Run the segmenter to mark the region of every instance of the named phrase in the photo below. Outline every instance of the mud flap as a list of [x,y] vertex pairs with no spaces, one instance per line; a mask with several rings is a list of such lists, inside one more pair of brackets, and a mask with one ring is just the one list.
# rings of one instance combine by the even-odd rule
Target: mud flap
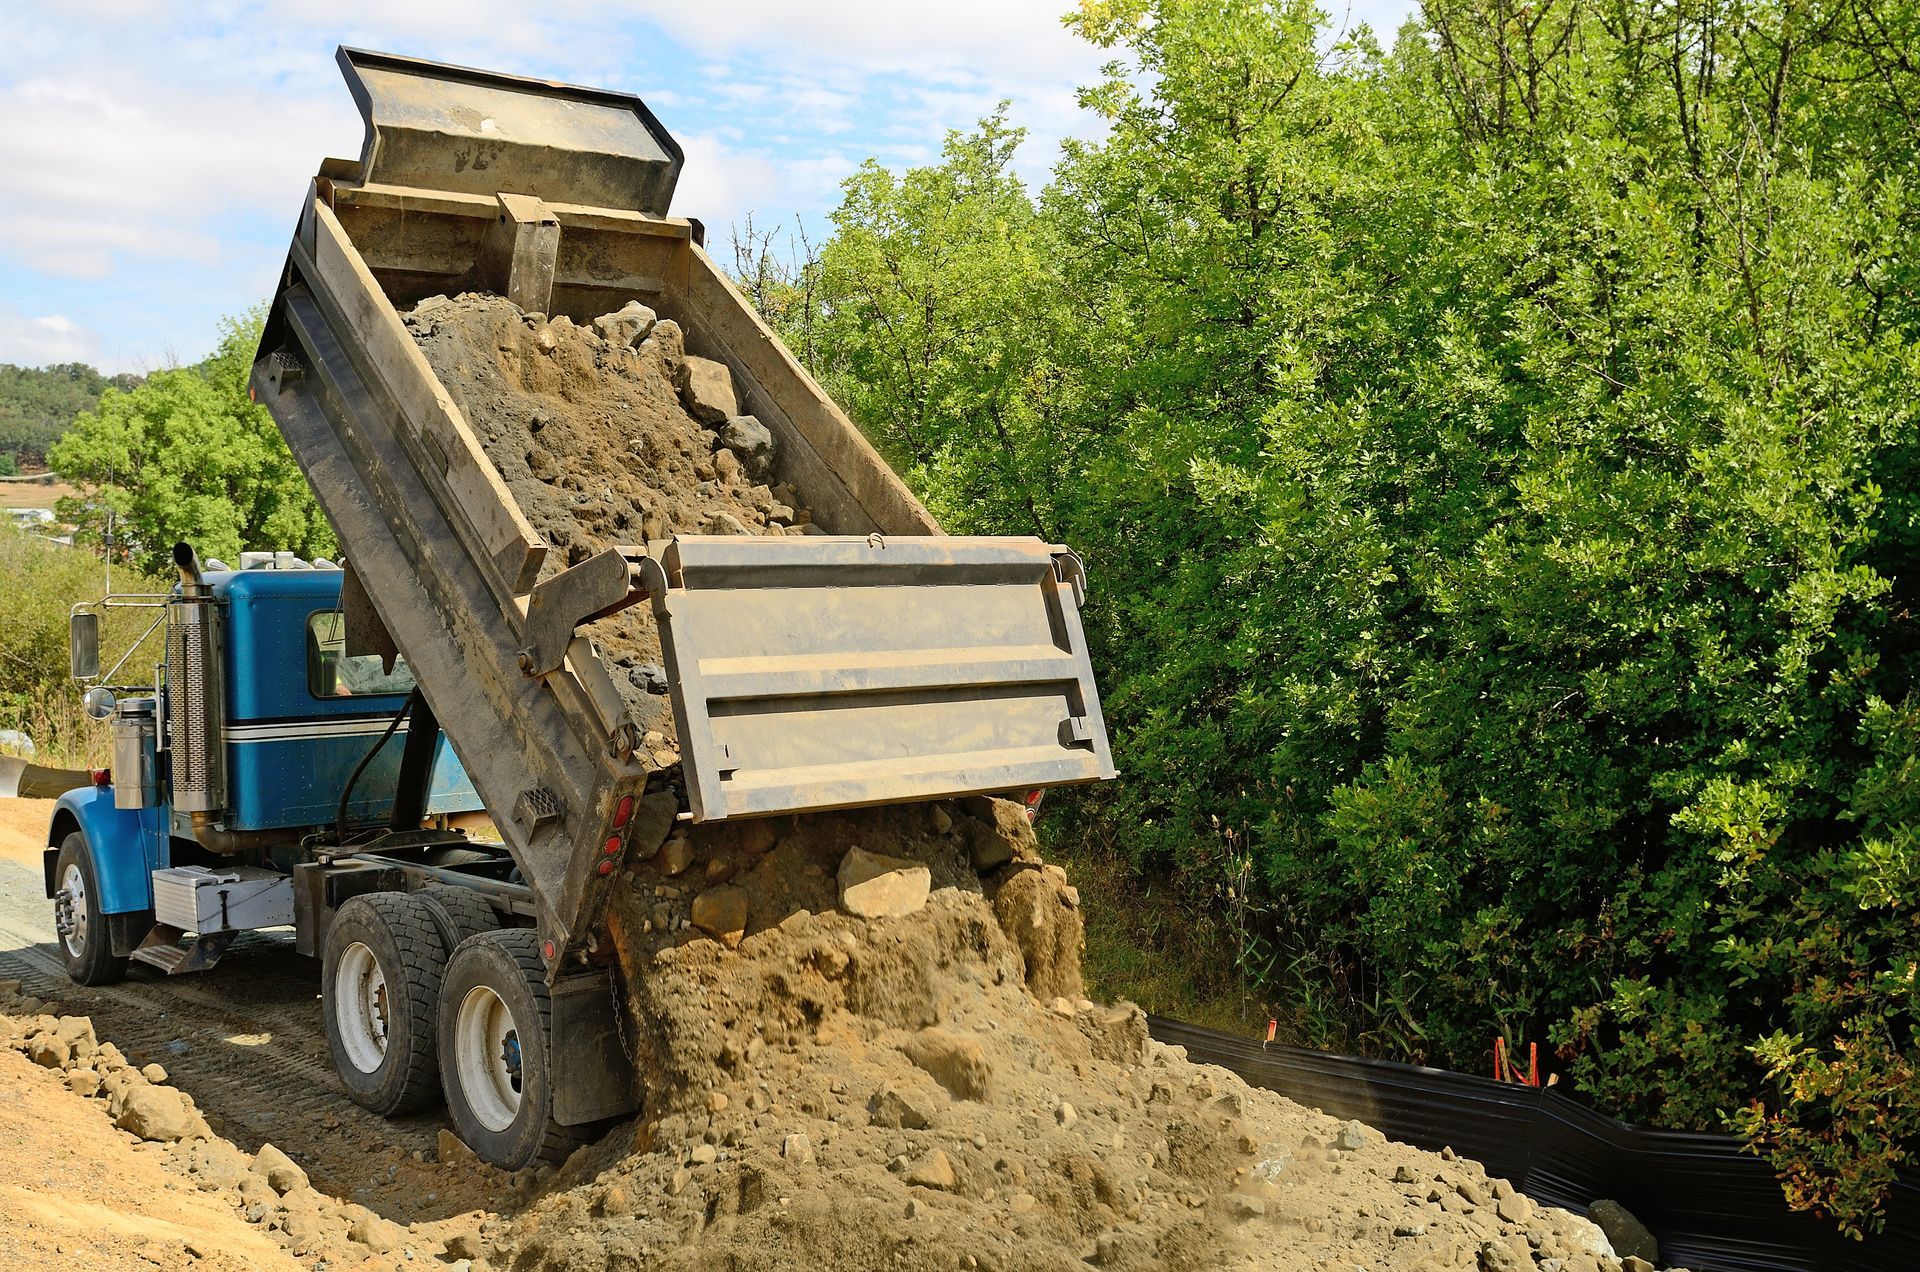
[[637,1109],[637,1074],[625,1050],[611,972],[601,971],[557,979],[550,988],[551,1026],[549,1060],[553,1081],[553,1120],[562,1126],[576,1126],[628,1114]]

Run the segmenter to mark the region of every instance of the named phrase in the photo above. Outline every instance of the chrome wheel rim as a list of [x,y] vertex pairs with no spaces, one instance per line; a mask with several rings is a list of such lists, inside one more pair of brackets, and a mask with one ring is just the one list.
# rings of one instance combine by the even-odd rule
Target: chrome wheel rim
[[77,862],[69,862],[62,875],[56,908],[65,912],[56,916],[63,945],[71,957],[77,959],[85,955],[88,897],[84,873]]
[[355,941],[343,951],[336,967],[333,989],[334,1012],[343,1049],[355,1070],[370,1074],[379,1069],[386,1055],[390,1023],[387,985],[377,959],[368,945]]
[[476,1119],[489,1130],[502,1133],[511,1126],[519,1112],[522,1095],[523,1058],[517,1029],[507,1005],[493,990],[481,985],[468,990],[458,1008],[455,1029],[456,1068],[463,1094]]

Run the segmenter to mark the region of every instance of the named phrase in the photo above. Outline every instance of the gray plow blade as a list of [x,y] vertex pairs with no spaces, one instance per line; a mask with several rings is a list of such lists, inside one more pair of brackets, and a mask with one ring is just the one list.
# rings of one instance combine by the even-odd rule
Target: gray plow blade
[[91,772],[43,767],[13,756],[0,756],[0,798],[56,798],[67,791],[92,785]]

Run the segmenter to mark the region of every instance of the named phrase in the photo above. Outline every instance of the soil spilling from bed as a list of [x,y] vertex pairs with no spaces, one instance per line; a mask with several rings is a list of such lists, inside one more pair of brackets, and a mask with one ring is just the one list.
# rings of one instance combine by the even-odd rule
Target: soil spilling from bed
[[[680,326],[636,305],[589,325],[524,312],[502,297],[467,293],[455,298],[429,297],[405,319],[434,372],[462,410],[529,523],[551,547],[540,573],[543,580],[609,547],[639,544],[673,535],[818,533],[790,487],[768,483],[773,470],[772,439],[755,418],[738,414],[723,365],[687,355]],[[649,608],[642,603],[589,628],[643,734],[654,733],[647,752],[662,767],[677,760],[657,631]]]

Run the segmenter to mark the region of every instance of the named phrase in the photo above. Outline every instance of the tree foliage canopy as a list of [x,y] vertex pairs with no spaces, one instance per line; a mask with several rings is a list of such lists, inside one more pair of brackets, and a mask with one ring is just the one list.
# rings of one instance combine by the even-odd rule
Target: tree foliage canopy
[[241,549],[292,550],[306,557],[334,552],[334,538],[268,411],[248,399],[247,379],[264,316],[257,311],[224,323],[222,340],[213,354],[195,366],[159,372],[131,390],[107,389],[94,410],[82,414],[48,454],[51,465],[86,494],[60,502],[58,513],[91,542],[107,544],[111,520],[111,548],[150,572],[166,571],[174,542],[190,541],[202,555],[234,561]]
[[1104,138],[1067,144],[1048,188],[1031,198],[1007,166],[1020,134],[998,113],[923,170],[858,172],[781,326],[953,530],[1058,536],[1089,556],[1096,585],[1088,616],[1124,781],[1083,801],[1087,831],[1203,894],[1249,858],[1260,919],[1242,957],[1280,1003],[1338,993],[1342,1011],[1301,1023],[1325,1042],[1481,1069],[1493,1036],[1550,1042],[1574,1084],[1612,1112],[1678,1127],[1737,1127],[1773,1157],[1793,1201],[1870,1229],[1892,1173],[1920,1140],[1920,696],[1915,696],[1920,220],[1920,6],[1901,0],[1430,0],[1387,52],[1365,31],[1333,44],[1322,12],[1290,0],[1086,0],[1067,21],[1116,60],[1082,98],[1109,123]]
[[18,462],[42,462],[48,449],[79,413],[91,409],[109,386],[128,390],[139,382],[138,377],[127,375],[108,377],[87,364],[71,363],[32,368],[0,363],[0,455]]

